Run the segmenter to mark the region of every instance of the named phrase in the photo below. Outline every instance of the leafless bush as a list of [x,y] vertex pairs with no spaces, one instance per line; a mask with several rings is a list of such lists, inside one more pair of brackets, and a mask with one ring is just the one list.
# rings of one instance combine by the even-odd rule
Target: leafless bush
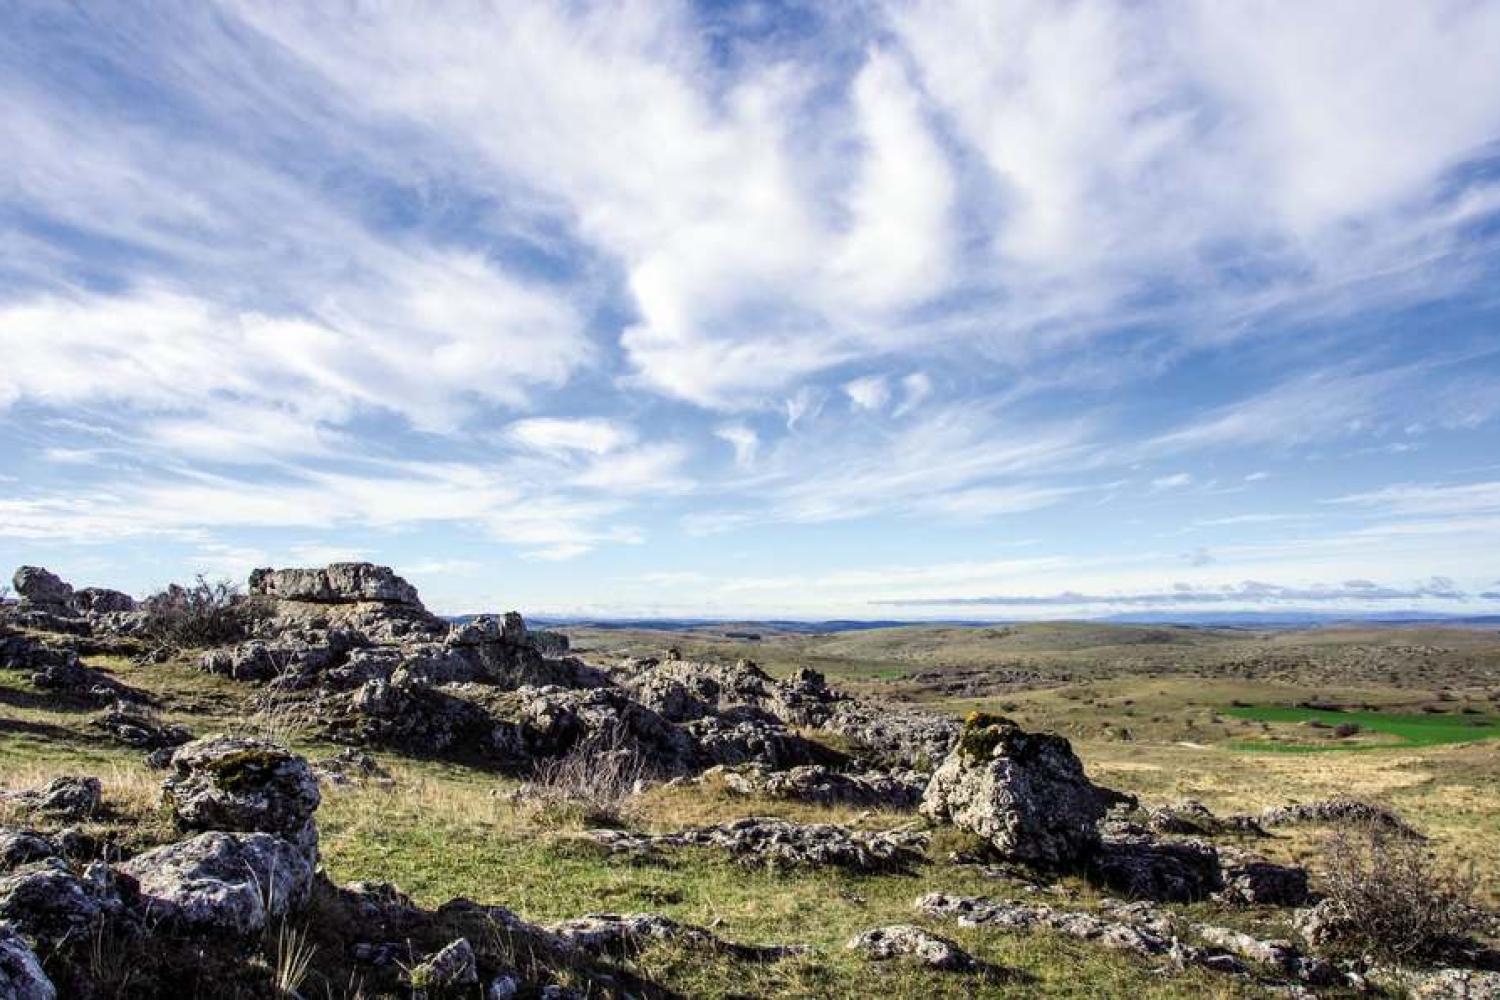
[[1423,843],[1372,827],[1352,832],[1339,832],[1331,837],[1324,853],[1326,892],[1342,928],[1339,946],[1397,963],[1409,963],[1441,957],[1473,932],[1477,911],[1474,901],[1477,880],[1473,872],[1440,865]]
[[143,632],[158,644],[189,648],[200,648],[236,642],[245,637],[256,613],[256,606],[241,595],[235,585],[226,580],[210,581],[200,574],[190,586],[172,584],[143,602],[147,617]]
[[517,794],[517,799],[537,815],[557,820],[576,819],[588,825],[622,825],[628,820],[632,800],[644,784],[649,774],[647,763],[624,726],[616,724],[608,727],[578,743],[564,755],[542,761]]

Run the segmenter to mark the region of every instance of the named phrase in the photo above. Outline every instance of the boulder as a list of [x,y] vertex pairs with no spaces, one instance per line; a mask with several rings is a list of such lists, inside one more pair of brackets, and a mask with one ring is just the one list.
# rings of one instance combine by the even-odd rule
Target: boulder
[[849,941],[845,948],[862,953],[869,959],[880,961],[898,958],[909,958],[928,968],[944,971],[971,971],[977,967],[976,961],[955,942],[910,924],[897,924],[866,930]]
[[779,721],[729,716],[712,715],[686,723],[682,727],[691,737],[703,762],[712,765],[732,765],[755,764],[778,768],[818,764],[841,764],[847,762],[847,758],[815,742],[790,731]]
[[1004,717],[975,714],[968,719],[956,747],[935,773],[924,794],[919,811],[934,821],[951,823],[985,839],[1007,860],[1058,866],[1072,864],[1092,855],[1100,847],[1099,821],[1121,795],[1091,783],[1067,740],[1057,735],[1028,733]]
[[9,925],[0,922],[0,996],[9,1000],[56,1000],[57,992],[37,957],[22,937]]
[[400,577],[391,568],[363,562],[332,563],[323,569],[257,569],[250,574],[249,589],[251,594],[289,601],[316,603],[390,603],[422,607],[416,588]]
[[12,580],[13,588],[20,600],[23,609],[34,608],[60,613],[74,610],[74,592],[73,587],[43,567],[22,566],[15,571]]
[[1233,905],[1298,907],[1306,905],[1310,897],[1308,872],[1304,868],[1276,864],[1262,858],[1246,855],[1234,855],[1222,865],[1223,888],[1217,897],[1220,901]]
[[181,932],[237,936],[259,933],[272,921],[295,911],[306,902],[313,882],[313,868],[304,850],[282,838],[264,833],[209,832],[143,853],[117,866],[119,871],[136,879],[148,924],[158,920]]
[[203,830],[273,833],[301,847],[310,863],[315,862],[317,837],[313,816],[321,800],[317,780],[306,760],[279,746],[254,739],[216,736],[190,742],[177,750],[172,759],[173,774],[163,784],[163,794],[180,829]]

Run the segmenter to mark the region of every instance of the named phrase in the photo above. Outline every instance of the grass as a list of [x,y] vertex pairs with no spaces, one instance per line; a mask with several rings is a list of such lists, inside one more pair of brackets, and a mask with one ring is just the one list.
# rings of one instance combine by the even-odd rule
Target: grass
[[1318,723],[1327,727],[1358,726],[1357,734],[1374,733],[1394,739],[1380,742],[1352,742],[1346,739],[1316,743],[1298,741],[1282,742],[1266,739],[1233,743],[1234,749],[1298,753],[1347,750],[1370,750],[1436,746],[1500,738],[1500,719],[1488,715],[1440,714],[1430,713],[1416,714],[1359,710],[1345,710],[1273,705],[1239,705],[1223,709],[1224,714],[1241,719],[1267,723],[1288,724]]

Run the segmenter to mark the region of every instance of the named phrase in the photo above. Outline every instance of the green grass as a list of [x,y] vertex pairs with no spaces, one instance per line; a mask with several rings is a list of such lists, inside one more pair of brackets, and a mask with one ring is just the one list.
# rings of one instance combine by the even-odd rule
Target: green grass
[[1500,738],[1500,720],[1492,716],[1456,714],[1416,714],[1370,711],[1348,711],[1277,705],[1225,707],[1224,714],[1241,719],[1265,723],[1296,724],[1315,722],[1333,726],[1344,724],[1358,725],[1360,734],[1374,734],[1395,738],[1390,742],[1371,743],[1334,740],[1317,743],[1260,741],[1238,741],[1232,744],[1233,749],[1293,753],[1391,749],[1436,746]]

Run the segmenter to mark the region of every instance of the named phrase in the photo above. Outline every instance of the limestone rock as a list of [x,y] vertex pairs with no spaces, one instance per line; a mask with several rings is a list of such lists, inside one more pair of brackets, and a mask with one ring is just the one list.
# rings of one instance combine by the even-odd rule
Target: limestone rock
[[95,587],[85,587],[75,593],[73,602],[80,611],[92,615],[107,615],[133,612],[137,610],[137,602],[127,594],[113,589]]
[[1205,899],[1223,887],[1218,854],[1212,846],[1197,842],[1152,843],[1148,841],[1112,840],[1103,843],[1090,862],[1090,871],[1102,882],[1128,898],[1164,902],[1191,902]]
[[301,846],[311,862],[316,858],[316,830],[312,819],[321,799],[317,782],[306,760],[276,745],[257,740],[215,736],[188,743],[176,751],[171,762],[175,773],[163,783],[163,793],[179,826],[183,829],[273,833]]
[[985,838],[1005,859],[1051,865],[1066,865],[1090,856],[1100,845],[1099,822],[1119,795],[1090,782],[1067,740],[1057,735],[1027,733],[1010,720],[996,716],[975,715],[967,721],[956,748],[936,771],[919,807],[924,816],[939,822],[947,822]]
[[1265,827],[1309,824],[1337,826],[1371,826],[1393,833],[1415,839],[1425,839],[1422,834],[1413,828],[1390,809],[1356,799],[1340,797],[1304,803],[1296,803],[1264,810],[1259,817],[1260,824]]
[[872,960],[887,960],[900,957],[908,957],[929,968],[945,971],[970,971],[978,966],[973,957],[954,942],[911,924],[898,924],[868,929],[847,942],[846,948],[860,952]]
[[7,872],[26,864],[62,855],[62,851],[51,839],[33,831],[8,828],[0,828],[0,872]]
[[272,834],[209,832],[143,853],[117,866],[119,871],[137,880],[148,924],[158,919],[182,932],[239,936],[260,932],[268,922],[298,910],[308,898],[313,878],[313,867],[302,848]]
[[896,810],[913,809],[919,803],[928,782],[928,776],[912,771],[876,771],[849,773],[840,772],[823,765],[803,765],[784,770],[774,770],[763,765],[750,765],[737,768],[725,768],[720,773],[726,786],[741,794],[827,805],[846,804]]
[[125,915],[126,905],[111,874],[104,865],[93,865],[82,875],[76,874],[63,862],[52,859],[0,879],[0,920],[7,921],[35,940],[56,944],[72,937],[93,934],[110,921]]
[[177,747],[191,740],[191,733],[186,727],[176,724],[161,723],[143,708],[124,702],[118,702],[108,710],[90,720],[90,725],[107,733],[122,743],[147,751],[155,751]]
[[768,961],[802,953],[806,950],[803,946],[760,946],[739,944],[725,941],[706,929],[683,924],[659,914],[645,913],[616,914],[600,913],[567,920],[548,926],[547,930],[584,952],[620,959],[628,959],[653,942],[670,941],[698,949],[726,954],[747,961]]
[[1275,864],[1262,858],[1246,855],[1233,855],[1222,866],[1223,889],[1217,897],[1220,901],[1234,905],[1299,907],[1305,905],[1309,898],[1309,878],[1306,870],[1298,867]]

